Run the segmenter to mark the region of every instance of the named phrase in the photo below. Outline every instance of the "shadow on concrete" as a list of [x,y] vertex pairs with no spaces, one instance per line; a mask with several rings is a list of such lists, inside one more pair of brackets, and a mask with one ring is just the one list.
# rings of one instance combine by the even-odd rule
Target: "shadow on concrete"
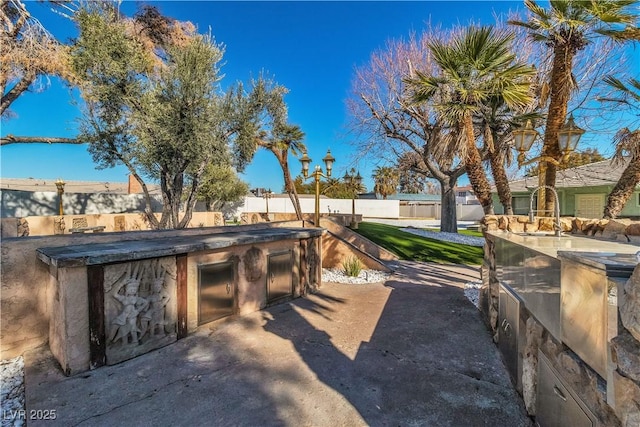
[[[511,385],[499,355],[480,319],[478,311],[464,296],[461,288],[470,276],[466,269],[460,269],[462,273],[431,265],[427,268],[404,264],[404,273],[384,285],[390,292],[381,312],[367,314],[379,316],[369,339],[362,341],[352,356],[340,336],[345,331],[330,325],[332,314],[341,309],[344,299],[338,303],[322,291],[296,305],[297,309],[281,315],[296,316],[297,329],[295,334],[285,327],[292,321],[281,322],[278,314],[265,326],[266,330],[291,341],[299,355],[320,380],[342,395],[356,409],[367,425],[481,426],[486,425],[528,426],[532,424],[520,399]],[[357,302],[351,300],[349,305],[352,309]],[[317,313],[324,319],[318,320]]]
[[401,271],[384,284],[362,285],[324,284],[320,292],[249,315],[217,323],[171,345],[114,366],[105,367],[69,378],[63,376],[48,351],[41,348],[26,356],[26,390],[27,410],[57,409],[56,422],[32,420],[29,425],[101,426],[130,425],[354,426],[362,425],[481,426],[530,426],[530,422],[476,308],[464,297],[461,285],[468,280],[456,277],[455,272],[435,283],[435,275],[427,265],[403,263]]

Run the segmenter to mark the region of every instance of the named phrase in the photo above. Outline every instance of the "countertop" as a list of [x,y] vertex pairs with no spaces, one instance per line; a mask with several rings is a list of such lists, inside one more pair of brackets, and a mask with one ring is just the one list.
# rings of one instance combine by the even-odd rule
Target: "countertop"
[[36,250],[38,258],[47,264],[59,267],[73,267],[129,261],[202,251],[220,249],[232,246],[252,244],[285,240],[310,238],[320,236],[325,229],[319,228],[267,228],[241,231],[233,231],[208,235],[188,236],[179,236],[164,238],[154,238],[145,240],[87,244],[40,248]]
[[558,258],[558,251],[581,252],[603,252],[629,254],[634,254],[640,250],[640,246],[634,244],[569,234],[565,234],[561,237],[549,236],[543,236],[523,235],[516,233],[501,231],[489,231],[487,234],[527,247],[543,254]]

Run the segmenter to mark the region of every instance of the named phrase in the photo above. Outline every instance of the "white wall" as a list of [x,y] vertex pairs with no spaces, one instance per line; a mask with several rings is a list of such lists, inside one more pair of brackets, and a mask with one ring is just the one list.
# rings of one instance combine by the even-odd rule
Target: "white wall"
[[[416,205],[417,204],[402,206],[400,209],[401,217],[426,218],[440,219],[441,213],[441,206],[439,202],[434,204]],[[477,221],[483,218],[484,213],[481,205],[456,204],[456,211],[457,219],[463,221]]]
[[[365,217],[394,218],[400,218],[399,200],[375,200],[355,199],[355,206],[356,213]],[[348,214],[352,213],[352,199],[338,199],[320,198],[320,213],[335,213]],[[266,199],[250,196],[246,196],[244,200],[244,205],[239,207],[234,215],[238,217],[243,213],[248,212],[266,212]],[[293,205],[288,197],[269,198],[268,204],[270,213],[295,213]],[[300,203],[303,213],[313,214],[315,211],[315,202],[314,198],[301,198]]]
[[[144,211],[145,206],[143,194],[76,193],[64,193],[63,198],[64,213],[68,215],[140,212]],[[0,194],[0,210],[2,218],[13,217],[58,215],[58,196],[56,192],[31,192],[11,190],[2,190]],[[364,200],[356,199],[356,213],[367,217],[396,218],[400,217],[398,200]],[[222,209],[226,217],[237,217],[246,212],[266,212],[266,200],[253,196],[246,196],[243,203],[239,203],[232,207]],[[352,199],[336,199],[320,198],[320,213],[337,213],[348,214],[352,212]],[[293,205],[288,197],[269,198],[269,213],[294,213]],[[313,214],[315,210],[315,202],[313,197],[309,198],[301,198],[300,202],[303,213]],[[162,207],[160,196],[156,196],[152,205],[154,212],[162,212]],[[198,203],[194,211],[204,211],[204,204]]]

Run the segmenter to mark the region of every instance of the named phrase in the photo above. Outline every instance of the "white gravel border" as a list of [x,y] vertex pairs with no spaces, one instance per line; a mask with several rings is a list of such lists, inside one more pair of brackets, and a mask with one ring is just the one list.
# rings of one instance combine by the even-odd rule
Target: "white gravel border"
[[464,244],[471,246],[483,247],[485,243],[485,239],[481,237],[468,236],[456,233],[444,232],[436,232],[410,227],[408,228],[402,228],[399,230],[406,232],[428,238],[444,241],[455,243]]
[[25,422],[24,416],[25,402],[24,373],[24,361],[23,357],[15,357],[17,358],[2,360],[0,362],[0,396],[2,416],[0,418],[2,427],[16,426],[23,426]]
[[323,268],[322,273],[322,281],[327,282],[349,284],[363,284],[384,282],[390,277],[390,273],[374,270],[361,270],[360,274],[356,277],[347,276],[341,268],[333,268],[327,269]]

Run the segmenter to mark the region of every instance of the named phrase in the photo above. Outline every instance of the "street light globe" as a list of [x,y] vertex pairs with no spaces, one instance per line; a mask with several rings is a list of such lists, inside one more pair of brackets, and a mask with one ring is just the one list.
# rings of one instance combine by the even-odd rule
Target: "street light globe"
[[527,120],[525,127],[521,127],[513,130],[512,133],[514,140],[514,144],[516,149],[519,153],[518,157],[518,161],[521,165],[524,161],[525,153],[529,151],[538,135],[538,132],[534,129],[532,125],[531,120]]
[[585,132],[585,130],[577,126],[574,121],[573,115],[571,114],[568,120],[558,132],[558,142],[560,150],[565,154],[565,156],[574,151],[581,137]]
[[324,164],[325,163],[327,174],[329,176],[331,176],[332,169],[335,159],[331,154],[330,150],[329,148],[326,155],[323,159]]

